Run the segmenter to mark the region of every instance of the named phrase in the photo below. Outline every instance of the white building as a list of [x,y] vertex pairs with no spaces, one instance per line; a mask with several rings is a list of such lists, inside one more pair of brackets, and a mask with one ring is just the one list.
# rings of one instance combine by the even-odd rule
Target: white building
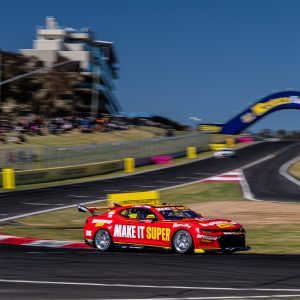
[[21,49],[20,52],[25,55],[36,56],[39,60],[43,61],[46,67],[50,67],[57,62],[58,56],[63,56],[70,60],[79,62],[81,73],[85,79],[80,90],[80,97],[85,104],[90,107],[90,113],[94,115],[99,112],[104,113],[117,114],[121,109],[119,104],[113,93],[115,88],[113,80],[117,79],[117,69],[116,65],[118,62],[114,48],[114,44],[111,42],[96,40],[93,32],[88,28],[83,28],[79,31],[72,28],[63,28],[58,25],[54,17],[47,17],[45,27],[37,27],[37,36],[33,43],[33,49]]

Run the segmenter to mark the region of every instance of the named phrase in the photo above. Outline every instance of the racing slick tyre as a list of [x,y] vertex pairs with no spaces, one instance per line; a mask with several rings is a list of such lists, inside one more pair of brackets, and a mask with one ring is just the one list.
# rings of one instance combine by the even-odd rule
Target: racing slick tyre
[[178,253],[180,254],[184,254],[192,252],[194,246],[193,244],[193,240],[191,235],[188,231],[184,230],[178,230],[174,235],[172,241],[173,250]]
[[109,232],[107,230],[103,229],[99,229],[95,234],[94,239],[94,245],[96,249],[102,252],[108,251],[108,250],[112,249],[113,245],[113,241],[111,236]]

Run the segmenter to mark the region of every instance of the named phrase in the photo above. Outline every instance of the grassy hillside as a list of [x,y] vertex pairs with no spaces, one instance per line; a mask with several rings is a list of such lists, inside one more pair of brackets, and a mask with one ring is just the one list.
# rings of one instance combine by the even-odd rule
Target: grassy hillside
[[22,144],[16,144],[12,143],[0,144],[0,148],[15,147],[27,147],[42,146],[46,147],[50,146],[54,147],[67,146],[71,146],[93,144],[110,143],[122,141],[138,140],[151,138],[164,135],[166,130],[159,128],[143,126],[131,126],[129,130],[116,131],[106,132],[82,133],[78,130],[75,130],[69,133],[60,134],[60,135],[49,134],[42,136],[26,136],[26,142]]

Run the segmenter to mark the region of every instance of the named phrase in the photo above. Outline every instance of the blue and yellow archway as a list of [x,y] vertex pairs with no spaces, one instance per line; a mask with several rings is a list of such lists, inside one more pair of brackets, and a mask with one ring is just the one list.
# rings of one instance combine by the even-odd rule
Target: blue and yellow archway
[[300,92],[296,91],[282,91],[270,95],[261,99],[239,114],[230,120],[226,123],[222,124],[201,124],[198,128],[202,131],[218,133],[227,134],[237,134],[267,115],[275,111],[285,109],[300,109]]

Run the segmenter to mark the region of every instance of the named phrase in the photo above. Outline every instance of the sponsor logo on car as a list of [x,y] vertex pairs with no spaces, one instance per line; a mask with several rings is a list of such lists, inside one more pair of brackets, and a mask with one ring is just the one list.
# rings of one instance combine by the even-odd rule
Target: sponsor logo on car
[[169,228],[159,227],[147,227],[146,232],[146,238],[150,240],[155,240],[170,241],[170,230]]
[[222,229],[235,227],[235,225],[234,224],[224,223],[219,223],[221,224],[217,224],[216,226]]
[[92,231],[90,230],[86,230],[85,232],[86,236],[92,236]]
[[157,211],[163,211],[174,210],[177,208],[173,207],[159,207],[155,209],[159,210]]
[[205,224],[206,223],[199,223],[200,225],[205,227],[212,226],[216,226],[223,229],[226,228],[230,228],[235,227],[235,226],[237,223],[233,221],[229,222],[225,221],[214,221],[210,222]]
[[113,236],[116,237],[136,239],[158,240],[165,241],[169,241],[170,239],[170,230],[169,228],[159,227],[150,227],[131,225],[121,225],[115,224],[114,229]]
[[190,228],[193,227],[189,224],[183,223],[185,224],[178,223],[174,223],[173,226],[173,228],[182,227]]
[[204,241],[209,241],[207,240],[212,241],[216,240],[219,238],[216,236],[211,236],[199,234],[198,233],[196,237],[199,238],[201,238],[203,242]]
[[111,210],[113,211],[108,212],[108,218],[112,218],[115,213],[115,210]]
[[92,223],[95,224],[95,227],[100,227],[104,225],[105,224],[110,224],[114,221],[112,220],[98,219],[94,219],[93,218]]

